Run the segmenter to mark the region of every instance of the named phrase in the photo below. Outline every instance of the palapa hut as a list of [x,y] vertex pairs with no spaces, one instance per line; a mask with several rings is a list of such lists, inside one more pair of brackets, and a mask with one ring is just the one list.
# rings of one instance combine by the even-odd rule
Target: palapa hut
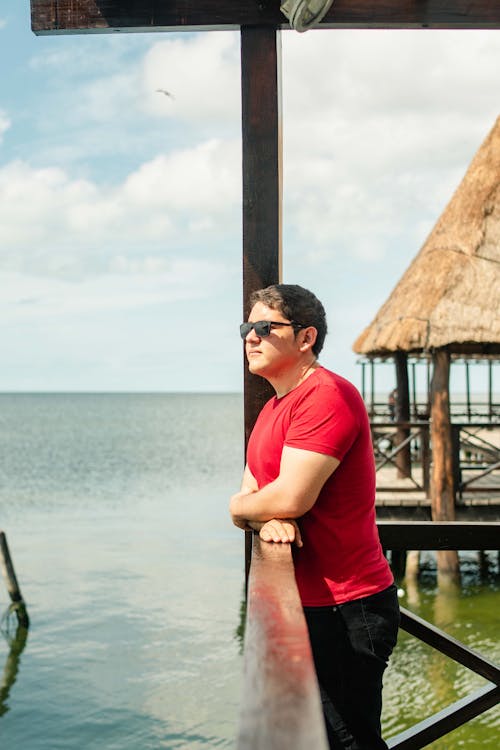
[[449,394],[450,355],[477,356],[499,356],[500,350],[500,116],[472,161],[461,183],[423,246],[372,322],[352,345],[355,352],[369,356],[395,357],[399,393],[403,401],[402,415],[406,420],[404,402],[408,403],[407,355],[425,354],[432,357],[433,371],[431,390],[431,436],[433,455],[431,482],[432,513],[434,520],[454,520],[454,502]]

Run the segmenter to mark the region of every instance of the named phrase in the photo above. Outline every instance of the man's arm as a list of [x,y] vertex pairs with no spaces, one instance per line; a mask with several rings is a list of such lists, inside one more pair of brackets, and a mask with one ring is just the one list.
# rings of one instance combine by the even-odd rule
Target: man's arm
[[243,528],[248,522],[264,522],[274,519],[293,519],[301,517],[313,506],[325,482],[341,462],[336,458],[311,451],[284,446],[282,454],[279,476],[272,482],[261,489],[253,490],[248,486],[231,498],[230,509],[234,524]]
[[247,463],[244,470],[240,491],[240,493],[256,492],[259,488],[258,487],[257,481],[253,475]]

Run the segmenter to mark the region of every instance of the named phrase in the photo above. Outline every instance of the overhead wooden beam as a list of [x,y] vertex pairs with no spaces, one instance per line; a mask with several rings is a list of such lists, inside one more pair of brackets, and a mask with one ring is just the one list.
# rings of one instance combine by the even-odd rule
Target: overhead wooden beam
[[[32,29],[36,34],[87,33],[122,31],[137,31],[233,29],[250,25],[288,28],[288,23],[280,11],[280,0],[31,0]],[[335,0],[320,27],[325,28],[399,28],[500,29],[500,3],[496,0],[375,0]]]

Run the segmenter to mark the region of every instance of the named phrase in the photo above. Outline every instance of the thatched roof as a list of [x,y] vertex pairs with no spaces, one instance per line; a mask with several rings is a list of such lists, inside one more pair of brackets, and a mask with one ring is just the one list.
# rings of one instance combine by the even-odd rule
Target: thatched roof
[[450,351],[481,354],[500,352],[500,116],[471,163],[464,178],[420,251],[372,322],[355,341],[353,348],[355,352],[365,354],[384,354],[398,350],[417,353],[449,345]]

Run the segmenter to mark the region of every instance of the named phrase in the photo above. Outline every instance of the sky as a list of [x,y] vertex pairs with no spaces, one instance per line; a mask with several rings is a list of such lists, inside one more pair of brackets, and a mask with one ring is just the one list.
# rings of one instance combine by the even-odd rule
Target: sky
[[[0,178],[0,391],[242,391],[243,354],[237,326],[241,321],[241,151],[239,39],[238,32],[166,33],[37,37],[30,31],[29,0],[3,0],[0,9]],[[500,31],[370,30],[306,31],[283,31],[284,203],[283,281],[309,287],[326,305],[330,331],[320,361],[360,385],[361,371],[351,344],[374,316],[424,242],[500,112]],[[383,367],[380,388],[393,386],[393,369]]]

